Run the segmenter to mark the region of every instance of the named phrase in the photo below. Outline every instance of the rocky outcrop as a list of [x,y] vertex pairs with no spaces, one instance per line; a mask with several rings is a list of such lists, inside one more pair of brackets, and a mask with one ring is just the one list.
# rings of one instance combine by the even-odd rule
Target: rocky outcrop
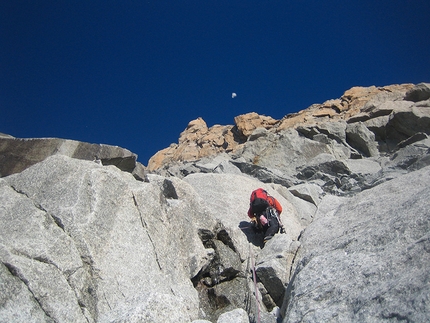
[[[235,117],[235,126],[222,126],[218,125],[208,128],[203,119],[199,118],[190,122],[180,137],[178,144],[173,144],[169,147],[156,153],[149,161],[148,168],[152,171],[159,169],[178,161],[193,161],[204,157],[213,156],[222,152],[233,152],[247,140],[253,140],[265,134],[267,130],[276,133],[287,130],[328,121],[351,120],[361,121],[365,119],[370,119],[380,115],[382,110],[371,112],[370,106],[389,101],[393,102],[405,99],[411,101],[415,99],[419,101],[426,100],[429,84],[423,83],[416,86],[409,84],[380,87],[355,87],[345,92],[340,99],[326,101],[322,104],[315,104],[308,108],[297,113],[286,115],[282,120],[276,120],[270,117],[259,115],[253,112]],[[384,113],[389,114],[393,109],[387,108]]]
[[430,193],[428,181],[430,174],[430,166],[388,182],[350,198],[342,198],[331,196],[324,197],[313,222],[305,231],[301,239],[301,248],[297,257],[301,260],[297,264],[292,280],[288,287],[284,305],[286,312],[283,322],[379,322],[386,321],[423,322],[429,319],[430,311],[429,286],[430,274],[427,269],[430,263],[430,239],[429,232],[430,218],[429,205]]
[[0,137],[0,177],[2,177],[21,172],[30,166],[42,161],[48,157],[57,154],[79,159],[95,161],[105,165],[113,165],[124,171],[131,172],[138,180],[144,180],[146,172],[145,167],[141,164],[137,162],[137,155],[122,147],[99,144],[93,144],[71,140],[54,138],[26,139],[15,138],[6,134]]
[[[216,126],[209,128],[202,119],[191,121],[177,143],[155,155],[145,181],[136,181],[136,163],[126,167],[120,166],[135,155],[121,148],[55,139],[18,139],[0,134],[3,168],[0,186],[0,321],[27,322],[258,322],[419,322],[428,321],[430,316],[429,283],[429,206],[430,140],[428,83],[382,87],[356,88],[346,91],[342,97],[277,120],[252,113],[237,117],[234,126]],[[254,230],[247,216],[249,193],[261,186],[281,203],[283,211],[280,217],[287,233],[275,235],[264,247],[261,233]]]
[[[136,181],[130,174],[112,166],[105,167],[93,162],[74,159],[61,155],[54,155],[20,173],[1,179],[0,196],[4,202],[1,214],[1,248],[0,259],[2,266],[2,292],[4,304],[0,309],[0,317],[7,321],[17,317],[39,317],[41,321],[103,322],[108,321],[168,321],[189,322],[199,317],[217,320],[218,315],[240,308],[255,313],[255,306],[251,309],[243,303],[244,296],[253,302],[248,262],[250,249],[249,240],[253,243],[252,249],[259,250],[259,240],[243,217],[249,193],[260,182],[240,176],[217,174],[196,174],[185,181],[149,175],[149,183]],[[293,205],[270,187],[266,187],[282,202],[287,212],[284,220],[289,236],[297,238],[302,228]],[[224,194],[229,189],[231,193],[231,202],[226,202]],[[205,191],[212,203],[206,203],[207,196],[196,192],[200,190]],[[289,277],[283,276],[280,281],[283,287]],[[289,195],[280,188],[283,195]],[[268,293],[274,293],[269,286]]]
[[185,130],[181,133],[178,144],[173,144],[169,147],[158,152],[149,160],[148,169],[152,171],[176,161],[190,161],[197,160],[204,157],[216,155],[223,152],[232,152],[250,136],[254,130],[262,128],[271,129],[278,121],[270,117],[262,116],[255,113],[248,114],[235,117],[235,126],[227,126],[215,125],[208,129],[206,122],[201,118],[191,121]]
[[198,315],[198,296],[190,280],[211,256],[201,243],[196,228],[211,228],[215,223],[208,218],[207,213],[184,183],[180,186],[164,179],[154,179],[152,184],[135,181],[131,175],[112,166],[104,167],[95,163],[73,159],[56,154],[18,174],[1,179],[2,210],[1,215],[1,254],[2,278],[9,286],[2,286],[3,300],[0,315],[3,321],[16,321],[13,317],[38,316],[41,321],[74,322],[139,321],[141,317],[149,321],[167,321],[173,318],[180,322],[189,322]]
[[[302,120],[292,116],[275,124],[266,122],[265,127],[258,127],[249,135],[244,143],[238,144],[230,151],[211,156],[178,162],[169,159],[169,163],[154,171],[160,175],[182,177],[198,172],[207,173],[225,173],[246,174],[266,183],[274,183],[289,187],[307,183],[314,183],[330,194],[347,195],[368,189],[384,181],[389,173],[395,176],[395,169],[412,170],[428,165],[427,151],[430,147],[428,139],[430,132],[430,108],[427,100],[415,102],[405,100],[416,92],[421,93],[428,85],[423,83],[416,86],[408,85],[391,86],[380,88],[356,88],[346,91],[343,98],[329,104],[338,106],[336,117],[316,117],[317,106],[312,107],[298,114],[308,116]],[[295,118],[294,127],[282,130],[284,121]]]

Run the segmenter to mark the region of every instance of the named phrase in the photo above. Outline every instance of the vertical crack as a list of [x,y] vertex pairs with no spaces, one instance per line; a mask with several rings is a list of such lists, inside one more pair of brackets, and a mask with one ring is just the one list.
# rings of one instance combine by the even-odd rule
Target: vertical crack
[[153,247],[154,252],[155,254],[155,258],[158,266],[160,270],[162,270],[162,266],[161,266],[155,244],[149,232],[147,224],[145,220],[144,219],[142,212],[141,212],[135,196],[133,192],[132,194],[133,200],[136,207],[138,211],[142,227],[146,232],[149,239]]
[[16,266],[13,265],[9,263],[3,262],[1,263],[7,268],[11,275],[18,278],[26,287],[29,292],[40,308],[48,318],[50,318],[53,322],[57,323],[58,321],[54,319],[48,311],[44,309],[44,307],[40,300],[36,296],[29,286],[29,282],[23,275]]
[[291,263],[289,275],[290,279],[291,282],[291,276],[292,278],[293,271],[295,264],[298,253],[301,247],[301,244],[300,244],[294,253]]
[[108,300],[104,291],[103,292],[103,296],[105,300],[107,305],[108,305],[109,309],[112,310],[112,308]]

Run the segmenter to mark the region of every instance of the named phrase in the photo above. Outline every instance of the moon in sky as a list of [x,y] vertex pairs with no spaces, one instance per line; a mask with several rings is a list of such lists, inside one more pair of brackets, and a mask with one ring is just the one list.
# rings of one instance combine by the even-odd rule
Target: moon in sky
[[234,98],[238,95],[237,94],[233,92],[232,94],[232,98]]

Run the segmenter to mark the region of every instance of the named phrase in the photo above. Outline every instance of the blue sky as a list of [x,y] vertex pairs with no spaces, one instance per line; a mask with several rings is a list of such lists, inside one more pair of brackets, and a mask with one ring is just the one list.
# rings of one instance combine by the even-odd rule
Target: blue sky
[[[41,1],[1,0],[0,7],[0,132],[23,138],[55,137],[121,146],[139,154],[138,160],[146,165],[149,158],[158,151],[178,141],[179,135],[191,120],[201,116],[209,126],[233,124],[235,116],[253,111],[279,119],[285,115],[340,96],[352,86],[380,86],[392,84],[430,82],[430,0],[323,1],[297,0],[237,0],[103,1]],[[238,93],[232,100],[232,92]]]

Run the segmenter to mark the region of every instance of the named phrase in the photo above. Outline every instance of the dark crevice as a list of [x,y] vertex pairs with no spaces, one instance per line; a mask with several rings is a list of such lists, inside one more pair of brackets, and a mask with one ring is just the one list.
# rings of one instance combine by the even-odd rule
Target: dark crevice
[[226,229],[223,228],[219,230],[217,234],[217,240],[219,240],[221,241],[227,246],[235,252],[237,252],[236,248],[235,247],[231,238],[226,230]]
[[404,322],[408,323],[412,321],[406,316],[402,315],[398,313],[390,313],[387,315],[383,315],[381,316],[385,319],[391,319],[395,318],[398,321],[406,321]]
[[20,273],[18,268],[11,264],[10,263],[2,262],[2,263],[8,270],[11,274],[13,276],[19,278],[27,287],[28,283],[28,280]]
[[21,194],[23,195],[32,201],[33,205],[38,209],[42,211],[53,220],[54,223],[61,229],[65,232],[65,228],[63,222],[62,224],[62,220],[58,217],[51,214],[40,204],[35,202],[28,194],[21,190],[16,189],[13,185],[11,185],[12,189],[19,194]]
[[58,321],[53,318],[50,313],[45,310],[40,300],[36,297],[34,293],[31,289],[29,285],[29,281],[20,273],[19,269],[13,265],[9,263],[2,262],[2,263],[8,270],[11,274],[12,276],[16,277],[21,281],[22,281],[33,298],[45,315],[54,322],[57,323]]
[[292,260],[289,274],[290,280],[291,282],[291,277],[292,277],[295,265],[299,251],[301,247],[301,244],[296,250],[295,252]]
[[141,223],[141,224],[149,239],[152,245],[154,252],[156,261],[158,266],[160,270],[162,270],[162,266],[161,266],[156,248],[156,246],[149,232],[147,224],[141,212],[136,198],[134,194],[132,194],[133,201],[138,211]]
[[162,188],[162,192],[165,198],[168,199],[178,199],[178,196],[175,188],[171,180],[166,179],[163,181]]
[[217,224],[213,231],[206,229],[199,229],[198,233],[203,244],[206,249],[210,248],[214,250],[213,258],[199,272],[196,276],[191,279],[194,287],[197,291],[199,296],[200,309],[207,315],[205,319],[209,318],[216,321],[218,315],[227,309],[231,307],[233,302],[230,298],[235,296],[225,292],[225,286],[234,286],[239,278],[244,276],[240,269],[242,264],[231,239],[228,233],[221,224]]
[[58,217],[48,213],[48,215],[50,215],[54,221],[57,226],[59,227],[64,231],[65,231],[65,227],[63,223],[62,222],[61,218]]
[[81,259],[84,265],[84,269],[87,272],[89,276],[86,280],[85,286],[83,287],[81,291],[83,295],[80,299],[75,291],[75,293],[77,300],[82,312],[84,317],[88,320],[87,316],[85,314],[85,309],[92,315],[92,319],[96,322],[99,315],[97,306],[98,302],[97,289],[97,281],[100,277],[97,270],[94,266],[94,260],[89,256],[82,256],[81,254]]
[[46,256],[45,255],[33,256],[25,252],[17,250],[11,250],[12,254],[26,258],[32,260],[36,261],[53,266],[58,270],[61,272],[62,272],[58,266],[50,259]]

